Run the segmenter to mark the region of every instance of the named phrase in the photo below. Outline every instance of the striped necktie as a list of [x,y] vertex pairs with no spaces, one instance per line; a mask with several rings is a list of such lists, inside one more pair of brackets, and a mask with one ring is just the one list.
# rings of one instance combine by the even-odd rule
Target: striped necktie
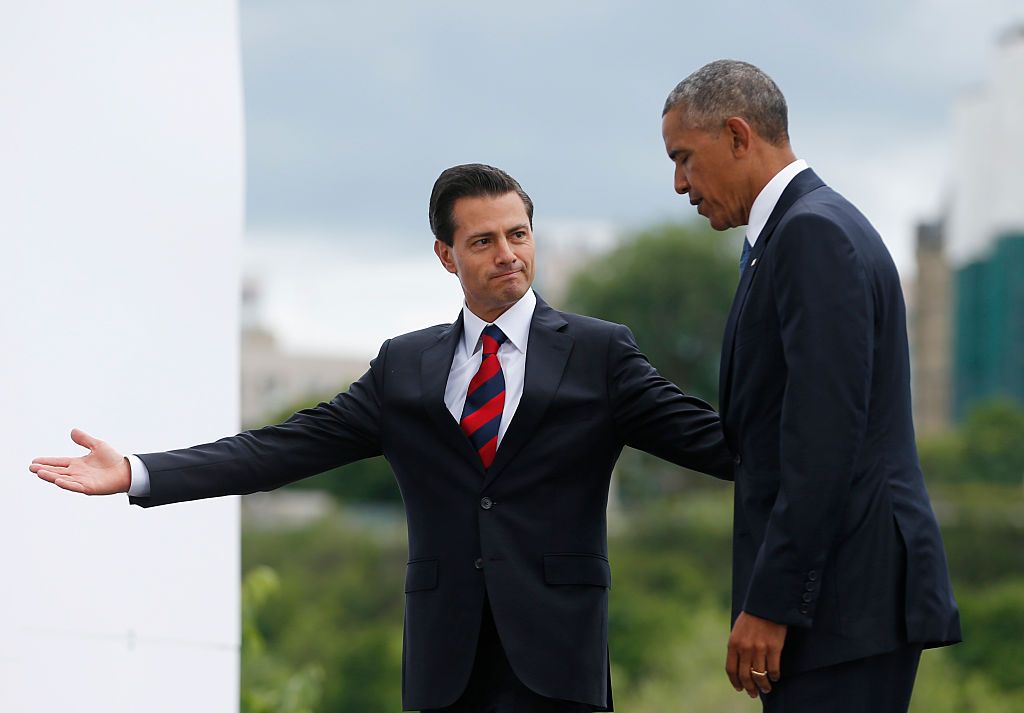
[[485,468],[489,468],[495,457],[499,430],[505,399],[505,381],[497,355],[498,349],[507,338],[497,325],[489,325],[484,328],[481,338],[483,346],[483,357],[479,370],[470,382],[460,425],[478,453]]

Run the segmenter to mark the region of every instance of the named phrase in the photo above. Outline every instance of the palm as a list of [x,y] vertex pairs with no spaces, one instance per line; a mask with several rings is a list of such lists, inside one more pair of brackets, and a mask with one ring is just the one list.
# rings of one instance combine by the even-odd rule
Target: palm
[[130,470],[123,456],[107,443],[92,437],[76,428],[71,435],[73,441],[89,450],[86,455],[79,457],[44,457],[34,459],[29,469],[42,479],[68,490],[91,495],[103,495],[126,492],[130,484]]

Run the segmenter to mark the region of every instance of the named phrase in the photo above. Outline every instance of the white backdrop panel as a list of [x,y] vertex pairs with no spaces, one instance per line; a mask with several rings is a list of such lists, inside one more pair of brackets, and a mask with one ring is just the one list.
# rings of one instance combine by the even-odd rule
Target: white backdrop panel
[[147,510],[130,507],[124,496],[91,499],[57,490],[26,471],[33,456],[80,453],[67,434],[76,425],[128,452],[158,450],[210,440],[237,430],[239,257],[243,215],[243,132],[237,9],[229,0],[96,0],[85,2],[0,3],[0,230],[4,254],[0,262],[0,553],[0,711],[223,711],[237,708],[239,543],[237,500],[230,499]]

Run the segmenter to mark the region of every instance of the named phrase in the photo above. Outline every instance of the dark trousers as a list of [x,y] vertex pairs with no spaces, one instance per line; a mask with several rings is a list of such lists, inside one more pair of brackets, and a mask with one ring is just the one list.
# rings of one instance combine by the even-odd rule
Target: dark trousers
[[422,713],[591,713],[592,707],[586,704],[552,699],[540,696],[525,686],[516,676],[509,663],[497,633],[488,601],[485,599],[480,635],[474,665],[466,690],[454,704],[440,709],[431,709]]
[[762,698],[764,713],[907,713],[921,652],[920,646],[908,646],[895,651],[796,674],[773,684],[773,691]]

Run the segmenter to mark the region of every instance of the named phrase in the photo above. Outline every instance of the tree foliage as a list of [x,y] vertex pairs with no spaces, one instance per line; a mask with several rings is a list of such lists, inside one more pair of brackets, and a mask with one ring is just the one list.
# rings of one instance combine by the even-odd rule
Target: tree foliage
[[[267,644],[264,650],[246,644],[243,648],[244,691],[296,690],[295,672],[323,670],[322,695],[314,713],[358,713],[400,710],[403,581],[406,547],[400,517],[387,529],[364,530],[346,521],[345,515],[300,529],[245,531],[242,560],[247,583],[267,579],[262,567],[273,567],[275,586],[272,596],[243,598],[245,631],[257,631]],[[609,537],[613,582],[610,598],[609,637],[617,709],[643,712],[697,710],[715,713],[750,710],[757,705],[732,690],[723,672],[729,620],[731,494],[724,488],[718,491],[707,489],[626,512]],[[1024,710],[1024,674],[1014,648],[1024,636],[1024,568],[1011,564],[1022,557],[1024,492],[1005,486],[980,484],[938,488],[939,507],[955,524],[943,526],[965,631],[965,642],[955,647],[924,652],[911,710],[915,713],[1007,713]],[[272,655],[278,667],[265,667],[257,661]],[[244,713],[262,713],[263,709],[249,706]]]
[[921,439],[918,445],[922,468],[928,481],[952,483],[983,482],[1024,485],[1024,408],[1009,399],[996,399],[977,405],[970,411],[962,425],[952,432]]
[[242,586],[242,663],[240,713],[316,713],[321,702],[324,675],[322,667],[316,664],[305,664],[296,668],[269,650],[258,625],[258,620],[264,605],[280,590],[280,582],[273,568],[262,566],[251,569],[245,576]]
[[[280,583],[276,593],[259,607],[254,619],[275,657],[288,662],[291,670],[323,672],[319,705],[308,713],[358,713],[400,710],[403,586],[406,552],[400,529],[385,538],[374,536],[341,518],[298,529],[250,531],[243,534],[243,569],[247,574],[271,567]],[[251,664],[252,648],[243,651],[243,691],[286,690],[293,681]],[[263,709],[251,709],[242,713],[263,713]],[[244,622],[254,617],[243,612]],[[244,598],[243,607],[252,605]]]

